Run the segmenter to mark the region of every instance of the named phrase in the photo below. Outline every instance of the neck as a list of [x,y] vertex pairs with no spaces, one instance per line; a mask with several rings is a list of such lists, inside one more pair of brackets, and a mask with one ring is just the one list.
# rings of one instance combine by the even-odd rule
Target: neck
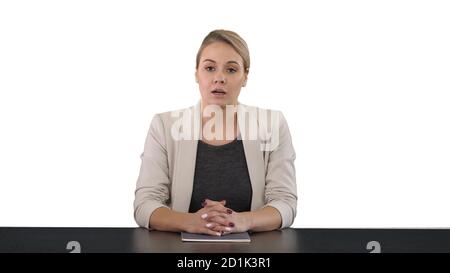
[[209,108],[205,113],[204,109],[209,105],[204,105],[202,102],[201,106],[202,120],[202,129],[203,135],[206,139],[211,140],[234,140],[238,133],[237,114],[236,108],[237,104],[229,105],[229,110],[227,111],[226,105],[220,105],[220,108],[218,107]]

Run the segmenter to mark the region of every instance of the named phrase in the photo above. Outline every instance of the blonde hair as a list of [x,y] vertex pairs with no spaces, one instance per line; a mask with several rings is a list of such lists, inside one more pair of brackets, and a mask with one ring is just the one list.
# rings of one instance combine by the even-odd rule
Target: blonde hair
[[210,32],[204,39],[198,51],[196,59],[196,69],[198,69],[199,64],[202,51],[207,46],[215,42],[223,42],[229,45],[241,56],[243,60],[244,72],[248,74],[250,66],[250,56],[248,47],[245,41],[236,33],[232,31],[222,29],[218,29]]

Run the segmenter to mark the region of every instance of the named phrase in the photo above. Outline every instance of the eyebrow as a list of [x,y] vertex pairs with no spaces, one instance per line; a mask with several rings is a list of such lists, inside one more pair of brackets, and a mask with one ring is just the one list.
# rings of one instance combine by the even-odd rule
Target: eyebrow
[[[227,64],[230,63],[234,63],[238,65],[241,65],[237,62],[232,60],[230,61],[228,61]],[[214,60],[210,59],[206,59],[202,62],[204,62],[208,61],[216,63]]]

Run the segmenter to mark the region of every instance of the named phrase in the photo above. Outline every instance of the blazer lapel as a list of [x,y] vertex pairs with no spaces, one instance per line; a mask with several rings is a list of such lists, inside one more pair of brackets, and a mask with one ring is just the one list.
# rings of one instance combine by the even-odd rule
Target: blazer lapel
[[189,113],[185,113],[191,118],[189,124],[193,126],[187,130],[190,130],[190,139],[185,139],[177,141],[178,149],[176,161],[175,165],[174,178],[172,182],[172,210],[183,212],[188,212],[192,193],[196,159],[198,141],[201,130],[201,118],[200,120],[201,105],[199,101],[194,107],[189,108]]
[[238,108],[238,125],[240,129],[243,146],[252,187],[252,195],[251,210],[256,210],[264,205],[265,178],[264,161],[260,145],[261,144],[256,131],[255,138],[250,134],[250,130],[258,130],[258,124],[253,128],[249,118],[247,122],[246,114],[257,109],[250,109],[246,106],[239,103]]

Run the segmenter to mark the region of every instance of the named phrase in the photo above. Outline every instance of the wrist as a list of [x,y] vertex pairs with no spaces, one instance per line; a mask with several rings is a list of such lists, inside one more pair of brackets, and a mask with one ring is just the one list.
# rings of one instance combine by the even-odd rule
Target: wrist
[[252,230],[254,227],[254,223],[253,219],[252,214],[251,212],[241,212],[240,214],[243,220],[243,224],[244,226],[246,231]]
[[180,231],[185,232],[190,232],[190,227],[192,227],[192,219],[194,216],[194,214],[192,213],[180,213],[180,221],[176,221],[178,222],[178,226],[177,227]]

